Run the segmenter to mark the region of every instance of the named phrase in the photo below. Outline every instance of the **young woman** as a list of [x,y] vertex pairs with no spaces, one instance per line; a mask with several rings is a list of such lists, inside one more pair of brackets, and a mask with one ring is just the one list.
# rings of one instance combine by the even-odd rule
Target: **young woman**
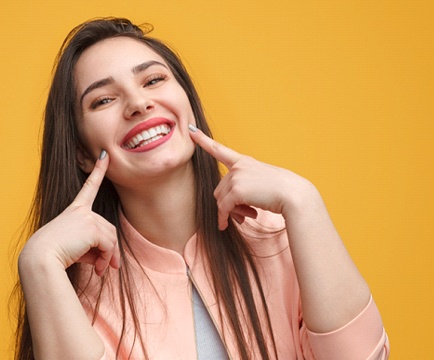
[[[19,257],[20,280],[23,296],[17,343],[17,358],[22,359],[146,359],[387,359],[388,343],[379,314],[368,287],[351,260],[329,217],[320,195],[311,183],[290,171],[265,164],[238,153],[212,140],[196,91],[180,60],[169,48],[126,19],[109,18],[90,21],[75,28],[67,38],[59,54],[46,108],[41,169],[32,215],[31,234]],[[218,161],[229,169],[222,179],[218,170]]]

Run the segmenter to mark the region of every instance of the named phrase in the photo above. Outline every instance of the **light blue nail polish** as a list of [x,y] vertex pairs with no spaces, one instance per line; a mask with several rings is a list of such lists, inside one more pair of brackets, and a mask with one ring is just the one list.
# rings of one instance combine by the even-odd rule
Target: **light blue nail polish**
[[107,153],[105,150],[102,150],[99,157],[99,160],[102,160],[106,157]]
[[189,124],[188,127],[190,131],[195,132],[198,130],[197,127],[193,126],[195,125]]

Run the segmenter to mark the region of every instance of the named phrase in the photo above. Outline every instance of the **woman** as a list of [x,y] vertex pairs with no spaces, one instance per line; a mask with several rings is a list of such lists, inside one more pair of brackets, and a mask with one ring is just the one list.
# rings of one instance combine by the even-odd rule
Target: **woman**
[[[388,357],[388,343],[379,314],[367,285],[352,262],[331,222],[318,191],[310,182],[287,170],[264,164],[212,141],[198,96],[188,75],[174,52],[125,19],[110,18],[91,21],[76,27],[67,38],[59,54],[46,108],[41,169],[33,212],[31,235],[19,257],[19,274],[24,297],[18,333],[17,358],[96,359],[103,358],[198,359],[384,359]],[[218,169],[218,160],[228,168],[228,174],[221,179]]]

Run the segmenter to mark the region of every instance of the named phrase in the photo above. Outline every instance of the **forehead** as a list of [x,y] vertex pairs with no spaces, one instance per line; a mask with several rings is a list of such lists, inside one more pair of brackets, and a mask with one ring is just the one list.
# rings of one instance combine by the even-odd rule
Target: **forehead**
[[79,91],[95,81],[110,77],[116,78],[127,72],[131,72],[131,69],[144,62],[151,60],[155,60],[167,65],[163,58],[141,41],[126,37],[117,37],[103,40],[91,46],[82,53],[75,66],[74,71],[74,76],[77,87]]

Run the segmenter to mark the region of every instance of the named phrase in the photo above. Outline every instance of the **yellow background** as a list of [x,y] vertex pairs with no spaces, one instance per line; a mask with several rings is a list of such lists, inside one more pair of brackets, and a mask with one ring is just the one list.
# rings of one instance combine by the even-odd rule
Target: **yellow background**
[[149,22],[155,25],[154,35],[170,43],[180,52],[197,84],[211,122],[218,139],[237,150],[265,161],[289,168],[313,181],[321,191],[336,225],[356,263],[368,281],[382,314],[392,345],[392,359],[434,359],[434,287],[434,170],[434,69],[434,6],[432,1],[308,1],[301,0],[187,1],[106,0],[102,1],[9,1],[1,0],[0,21],[0,180],[0,359],[10,359],[9,339],[12,333],[7,311],[7,298],[12,285],[15,268],[11,247],[30,204],[38,170],[40,131],[40,121],[54,58],[63,38],[73,26],[92,17],[113,15],[128,17],[137,22]]

